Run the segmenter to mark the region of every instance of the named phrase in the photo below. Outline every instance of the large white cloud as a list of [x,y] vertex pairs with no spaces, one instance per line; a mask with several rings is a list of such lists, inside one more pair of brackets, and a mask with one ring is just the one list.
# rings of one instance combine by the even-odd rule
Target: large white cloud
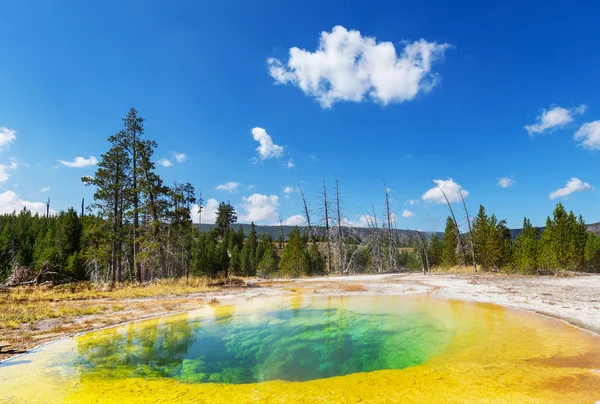
[[567,109],[562,107],[556,106],[551,107],[549,110],[542,110],[542,112],[537,118],[538,123],[530,125],[526,125],[525,128],[531,136],[537,133],[542,133],[546,131],[564,126],[573,121],[575,115],[580,115],[584,113],[586,109],[586,105],[583,104],[578,107]]
[[591,150],[600,150],[600,120],[595,121],[583,124],[577,131],[574,136],[575,140],[580,142],[578,146]]
[[275,222],[278,218],[277,209],[279,205],[279,197],[276,195],[271,195],[269,196],[256,193],[247,197],[243,197],[243,202],[240,206],[246,211],[239,216],[241,222]]
[[95,156],[91,156],[88,158],[81,157],[77,157],[72,161],[58,160],[60,164],[61,164],[69,168],[82,168],[90,166],[98,165],[98,161]]
[[298,87],[307,95],[317,98],[323,108],[327,108],[340,101],[352,101],[359,102],[367,98],[384,105],[395,102],[401,102],[413,99],[418,93],[430,91],[439,81],[439,76],[431,72],[431,65],[442,58],[449,45],[421,40],[407,43],[399,56],[393,42],[377,42],[375,38],[363,36],[357,30],[348,30],[342,26],[335,26],[331,32],[321,32],[318,49],[312,52],[294,47],[289,50],[289,58],[286,63],[272,57],[267,60],[269,72],[278,84],[290,83]]
[[274,144],[274,143],[271,137],[264,128],[256,127],[251,130],[254,140],[259,141],[259,147],[256,148],[260,158],[262,160],[273,158],[278,158],[283,156],[284,151],[284,147]]
[[[215,223],[216,219],[219,202],[213,198],[209,198],[206,202],[204,207],[202,211],[202,223]],[[200,215],[198,209],[198,205],[194,204],[191,208],[191,215],[193,223],[200,223]]]
[[439,204],[445,204],[446,202],[442,190],[446,195],[450,203],[462,202],[460,192],[462,191],[463,198],[467,198],[469,192],[451,179],[445,180],[432,180],[437,185],[430,189],[422,195],[422,200],[426,202],[431,202]]
[[228,183],[221,184],[216,187],[217,190],[221,190],[230,192],[232,193],[237,191],[240,184],[236,182],[226,182]]
[[287,218],[283,220],[283,225],[294,226],[303,226],[306,224],[306,220],[304,216],[302,215],[294,215],[292,216]]
[[589,183],[581,181],[580,178],[572,177],[563,188],[560,188],[550,194],[549,197],[550,199],[554,199],[567,196],[575,192],[579,192],[587,190],[593,189]]
[[[6,191],[0,194],[0,214],[9,214],[13,212],[20,212],[24,208],[26,208],[32,212],[32,214],[37,213],[41,215],[46,213],[46,204],[42,202],[32,202],[20,199],[16,193],[12,191]],[[55,213],[52,209],[49,213]]]
[[7,146],[15,140],[16,136],[16,131],[12,129],[10,129],[6,127],[0,127],[0,150]]

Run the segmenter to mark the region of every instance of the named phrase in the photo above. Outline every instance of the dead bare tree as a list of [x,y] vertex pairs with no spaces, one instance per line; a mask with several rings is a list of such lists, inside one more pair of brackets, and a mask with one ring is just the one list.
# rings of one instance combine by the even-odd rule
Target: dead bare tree
[[385,196],[386,216],[386,222],[388,242],[388,264],[390,270],[394,270],[396,266],[396,254],[397,252],[395,238],[395,234],[392,230],[392,224],[393,220],[392,213],[390,209],[389,196],[389,188],[386,187],[385,180],[383,182]]
[[344,241],[342,229],[341,199],[339,189],[339,182],[336,178],[335,183],[335,206],[336,210],[337,232],[336,242],[337,246],[338,260],[338,272],[343,273],[345,265],[344,246]]
[[451,216],[454,222],[457,235],[459,242],[461,253],[464,264],[466,268],[468,265],[466,259],[466,255],[464,243],[461,232],[452,208],[448,198],[446,194],[439,184],[435,183],[442,193],[446,201],[451,214]]
[[313,242],[313,232],[311,224],[309,208],[306,200],[305,195],[299,184],[298,188],[301,194],[302,199],[304,208],[305,216],[307,222],[308,230],[309,241]]
[[327,192],[325,182],[323,177],[322,182],[322,191],[324,220],[326,245],[327,245],[327,256],[328,273],[329,275],[332,271],[331,247],[330,236],[329,210],[329,203],[327,197]]
[[278,216],[280,224],[280,248],[283,249],[284,247],[284,240],[285,240],[283,224],[283,220],[280,214]]
[[[426,240],[422,234],[417,230],[415,228],[414,232],[415,231],[418,237],[419,243],[423,249],[423,253],[425,257],[425,266],[423,266],[423,262],[421,262],[422,264],[423,273],[426,274],[430,273],[430,269],[428,253],[427,245]],[[409,230],[407,226],[407,230],[411,231]]]
[[377,222],[377,218],[374,207],[372,205],[372,216],[365,214],[364,215],[367,225],[370,229],[370,235],[369,240],[371,245],[371,249],[372,265],[376,268],[379,273],[383,272],[383,259],[381,250],[380,239],[380,230]]
[[474,271],[477,272],[477,268],[476,261],[474,245],[472,231],[470,220],[470,217],[468,211],[461,188],[460,188],[457,183],[457,187],[459,191],[465,212],[466,217],[469,231],[469,237],[472,256],[472,260],[474,268]]

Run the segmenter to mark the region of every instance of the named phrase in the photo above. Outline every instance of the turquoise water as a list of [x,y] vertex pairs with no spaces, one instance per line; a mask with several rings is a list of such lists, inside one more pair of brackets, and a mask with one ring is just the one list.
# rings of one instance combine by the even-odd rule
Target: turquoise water
[[73,360],[73,367],[83,374],[93,374],[111,378],[173,378],[184,382],[249,383],[272,380],[303,381],[385,369],[400,369],[421,364],[433,356],[444,351],[451,341],[454,332],[435,319],[407,305],[382,311],[371,299],[353,299],[353,304],[344,306],[338,298],[333,306],[330,300],[318,298],[292,308],[289,302],[276,304],[262,310],[251,309],[219,310],[212,315],[174,317],[155,321],[135,323],[128,326],[91,333],[77,339],[77,354]]

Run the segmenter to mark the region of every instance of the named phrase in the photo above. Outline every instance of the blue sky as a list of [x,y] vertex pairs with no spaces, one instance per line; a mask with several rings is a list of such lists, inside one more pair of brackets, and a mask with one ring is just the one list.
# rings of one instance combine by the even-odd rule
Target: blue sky
[[[28,206],[36,211],[49,196],[55,211],[79,205],[82,197],[89,201],[94,190],[83,186],[79,177],[94,173],[93,160],[107,150],[107,137],[121,128],[121,119],[133,105],[146,120],[146,137],[157,140],[156,167],[167,183],[189,180],[212,203],[227,199],[238,208],[240,218],[266,224],[277,222],[277,215],[294,224],[302,212],[296,185],[302,185],[317,219],[321,177],[332,188],[336,176],[340,183],[347,221],[360,224],[362,214],[374,205],[377,215],[383,214],[383,177],[390,189],[398,226],[442,231],[447,213],[432,182],[437,179],[454,200],[460,184],[473,215],[481,204],[514,227],[519,227],[525,215],[541,226],[558,200],[590,222],[598,222],[600,126],[600,54],[596,50],[600,36],[597,17],[600,7],[596,2],[393,2],[176,2],[99,2],[64,1],[60,2],[1,2],[0,49],[4,57],[0,67],[0,212]],[[169,167],[157,163],[168,159]]]

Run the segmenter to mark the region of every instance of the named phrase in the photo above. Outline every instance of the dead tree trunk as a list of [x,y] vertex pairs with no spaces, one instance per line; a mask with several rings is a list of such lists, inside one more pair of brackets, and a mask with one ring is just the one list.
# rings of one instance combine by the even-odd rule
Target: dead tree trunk
[[339,257],[338,268],[338,272],[341,274],[344,270],[344,260],[345,262],[344,252],[342,228],[341,203],[339,189],[339,183],[336,178],[335,185],[335,189],[337,221],[337,228],[338,250]]
[[469,214],[466,205],[462,192],[462,191],[458,185],[457,185],[461,198],[465,212],[466,217],[469,231],[470,247],[471,247],[472,259],[475,273],[476,271],[477,273],[477,269],[476,260],[474,246],[472,231]]
[[392,213],[390,209],[389,200],[389,191],[384,181],[383,183],[385,196],[386,212],[387,229],[388,237],[388,262],[390,270],[394,270],[396,265],[395,260],[395,247],[396,249],[395,237],[392,231]]
[[429,262],[428,251],[426,241],[422,234],[419,231],[415,230],[417,234],[424,252],[425,260],[424,274],[426,274],[430,273],[430,267]]
[[312,244],[313,240],[313,233],[311,225],[310,216],[308,205],[303,191],[301,187],[298,184],[299,191],[300,191],[303,203],[305,215],[307,223],[308,229],[309,240]]
[[327,249],[327,256],[328,274],[331,274],[332,270],[331,249],[330,236],[329,217],[328,202],[326,189],[324,177],[322,181],[323,187],[322,195],[323,197],[323,206],[325,218],[325,234]]
[[448,198],[447,196],[441,187],[436,183],[436,184],[442,193],[446,201],[450,211],[452,219],[453,219],[459,242],[462,257],[465,267],[467,267],[466,255],[464,243],[461,232],[456,219],[452,208]]

